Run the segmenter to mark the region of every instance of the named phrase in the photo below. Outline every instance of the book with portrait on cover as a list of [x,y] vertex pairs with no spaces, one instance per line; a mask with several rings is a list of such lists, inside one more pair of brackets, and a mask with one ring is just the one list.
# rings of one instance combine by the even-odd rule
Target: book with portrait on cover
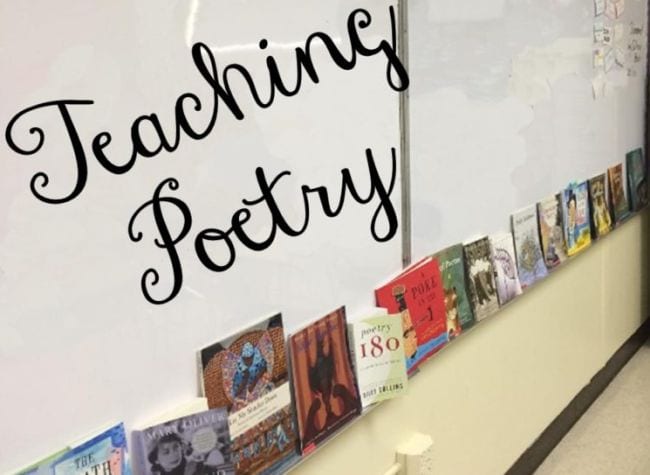
[[463,250],[465,259],[466,273],[467,291],[476,320],[480,321],[491,315],[497,311],[499,307],[498,297],[495,279],[495,272],[490,241],[488,237],[485,236],[464,244]]

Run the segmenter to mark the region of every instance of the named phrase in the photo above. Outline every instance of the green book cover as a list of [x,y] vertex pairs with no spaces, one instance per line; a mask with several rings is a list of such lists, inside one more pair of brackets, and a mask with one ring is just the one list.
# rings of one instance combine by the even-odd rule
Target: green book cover
[[447,329],[449,341],[459,335],[462,330],[466,330],[474,324],[475,320],[467,294],[466,289],[465,275],[463,257],[463,247],[461,243],[447,248],[436,254],[438,260],[444,288],[444,297],[447,320]]

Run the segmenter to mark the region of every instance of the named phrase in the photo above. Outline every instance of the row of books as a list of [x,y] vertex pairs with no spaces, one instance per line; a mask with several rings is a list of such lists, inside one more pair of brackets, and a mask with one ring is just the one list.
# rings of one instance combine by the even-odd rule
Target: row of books
[[[584,182],[571,184],[559,193],[513,214],[511,232],[482,237],[446,248],[411,265],[375,290],[376,306],[349,319],[343,306],[286,337],[281,313],[274,314],[197,352],[202,398],[170,411],[132,431],[133,468],[136,474],[261,474],[282,473],[370,406],[405,393],[409,377],[425,361],[473,325],[491,315],[553,269],[582,250],[647,204],[645,160],[640,149],[627,154],[627,180],[631,209],[626,198],[622,163]],[[124,426],[118,423],[79,443],[73,443],[44,460],[17,473],[66,475],[107,473],[113,475],[131,474]]]

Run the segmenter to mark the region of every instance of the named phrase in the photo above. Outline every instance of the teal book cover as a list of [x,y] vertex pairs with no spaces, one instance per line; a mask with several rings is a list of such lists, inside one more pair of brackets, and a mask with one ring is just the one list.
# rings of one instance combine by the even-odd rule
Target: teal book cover
[[110,473],[112,475],[130,475],[131,471],[127,449],[126,435],[123,423],[119,423],[96,436],[70,450],[53,464],[53,475],[78,475]]
[[646,206],[648,201],[646,171],[646,165],[642,149],[638,148],[626,154],[626,160],[627,178],[631,209],[636,212]]
[[463,258],[463,248],[462,243],[449,247],[435,254],[438,260],[444,291],[444,299],[447,323],[447,330],[449,340],[453,339],[463,331],[469,328],[476,322],[472,311],[470,302],[466,291],[465,268]]

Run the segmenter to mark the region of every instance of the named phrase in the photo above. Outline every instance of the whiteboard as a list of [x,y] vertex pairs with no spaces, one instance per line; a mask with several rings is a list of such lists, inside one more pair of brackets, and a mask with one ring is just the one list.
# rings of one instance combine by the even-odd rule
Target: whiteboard
[[[101,4],[72,0],[64,2],[4,2],[0,7],[0,68],[3,72],[0,119],[5,135],[0,151],[0,368],[3,380],[0,402],[0,473],[31,461],[110,421],[125,421],[128,429],[197,394],[196,351],[275,311],[281,311],[289,332],[345,303],[350,311],[374,304],[373,291],[378,282],[401,266],[399,147],[399,78],[383,52],[357,54],[354,66],[340,68],[318,37],[309,49],[319,82],[304,73],[300,90],[291,96],[277,93],[271,106],[258,107],[241,75],[231,69],[231,91],[241,109],[241,121],[220,101],[214,125],[210,127],[216,88],[200,74],[191,46],[201,41],[202,62],[209,71],[211,54],[220,73],[236,62],[247,69],[261,97],[268,99],[272,87],[267,59],[272,57],[288,89],[297,79],[296,52],[314,32],[324,32],[348,60],[352,50],[348,22],[355,8],[368,11],[353,18],[362,43],[369,50],[393,38],[389,3],[382,0],[266,2],[235,1],[105,2]],[[266,180],[284,219],[297,231],[306,221],[302,186],[327,188],[334,209],[340,198],[343,169],[347,169],[360,199],[355,200],[348,187],[341,211],[328,218],[314,191],[309,194],[310,218],[301,235],[291,236],[275,225],[267,201],[244,205],[261,197],[261,181]],[[187,95],[181,106],[195,132],[210,130],[203,139],[193,139],[182,129],[176,150],[152,153],[162,146],[161,133],[172,144],[178,118],[174,114],[179,96],[194,93],[202,105]],[[86,156],[87,180],[83,184],[69,126],[64,121],[66,112]],[[265,249],[251,250],[231,231],[233,253],[224,238],[235,221],[251,241],[269,244]],[[225,271],[210,270],[198,257],[194,242],[206,228],[201,241],[211,263],[225,267],[234,255],[234,263]],[[390,189],[387,204],[373,186],[365,149],[371,149],[377,182]],[[92,142],[114,167],[112,173],[97,159]],[[183,278],[172,272],[171,247],[177,255]],[[168,239],[153,217],[157,201]],[[137,127],[138,146],[134,146],[134,121],[146,114]],[[130,165],[132,149],[141,152]],[[396,213],[390,222],[387,205]],[[155,113],[162,132],[156,133]]]
[[[643,146],[645,49],[641,52],[642,62],[635,63],[627,51],[631,24],[644,28],[640,37],[644,49],[647,35],[645,4],[639,0],[625,0],[623,14],[612,20],[603,13],[596,19],[593,0],[412,0],[408,2],[410,97],[410,142],[412,241],[413,259],[480,233],[493,233],[509,229],[509,216],[514,211],[556,193],[571,181],[587,179],[624,160],[627,151]],[[594,98],[592,83],[595,73],[592,57],[594,46],[593,30],[595,21],[603,21],[606,26],[622,25],[626,34],[617,44],[627,53],[626,68],[616,66],[607,73],[607,89],[604,97]]]

